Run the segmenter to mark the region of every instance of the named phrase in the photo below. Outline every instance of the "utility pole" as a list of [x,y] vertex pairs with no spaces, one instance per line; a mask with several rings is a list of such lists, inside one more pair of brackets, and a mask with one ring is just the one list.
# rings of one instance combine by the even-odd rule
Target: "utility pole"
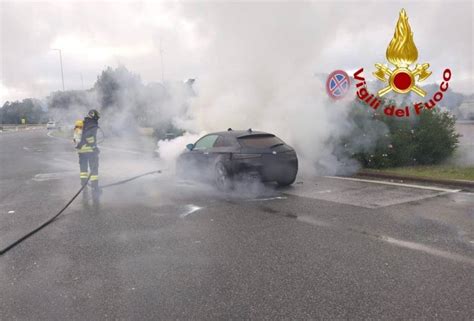
[[164,72],[163,57],[162,40],[160,37],[160,49],[161,65],[162,83],[164,86]]
[[59,53],[60,64],[61,70],[62,87],[62,90],[65,91],[64,80],[63,69],[62,58],[62,54],[61,49],[51,49],[53,50],[57,50]]

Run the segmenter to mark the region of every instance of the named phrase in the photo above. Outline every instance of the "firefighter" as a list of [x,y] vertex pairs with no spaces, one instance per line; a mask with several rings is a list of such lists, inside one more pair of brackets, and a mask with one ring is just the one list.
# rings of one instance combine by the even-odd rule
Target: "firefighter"
[[89,174],[88,170],[90,169],[90,180],[92,191],[92,195],[94,200],[98,199],[100,195],[100,191],[98,181],[99,178],[98,174],[99,160],[99,150],[97,146],[97,138],[98,122],[100,115],[98,111],[94,109],[91,109],[84,119],[82,133],[80,140],[76,148],[78,151],[79,156],[80,174],[81,183],[82,185],[86,184]]

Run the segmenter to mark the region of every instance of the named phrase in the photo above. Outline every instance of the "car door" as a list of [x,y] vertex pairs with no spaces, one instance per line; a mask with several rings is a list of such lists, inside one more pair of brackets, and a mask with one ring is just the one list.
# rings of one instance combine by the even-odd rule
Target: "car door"
[[209,158],[211,150],[214,144],[218,137],[218,135],[210,134],[212,135],[207,135],[198,140],[195,144],[192,151],[192,157],[198,169],[205,170],[209,170]]
[[236,139],[228,135],[219,135],[215,142],[213,146],[209,151],[208,158],[208,163],[210,167],[214,167],[217,162],[222,162],[228,170],[232,171],[231,160],[231,155],[236,152],[236,150],[240,147],[237,142]]

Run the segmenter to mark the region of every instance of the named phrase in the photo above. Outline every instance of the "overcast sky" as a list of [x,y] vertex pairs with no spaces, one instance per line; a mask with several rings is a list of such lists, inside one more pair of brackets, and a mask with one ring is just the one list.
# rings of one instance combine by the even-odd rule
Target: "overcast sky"
[[406,8],[419,54],[418,63],[429,62],[434,73],[425,83],[439,81],[445,68],[452,68],[453,79],[449,86],[459,92],[474,93],[473,1],[455,2],[425,2],[365,1],[300,3],[296,2],[250,2],[240,3],[218,2],[163,2],[159,3],[112,1],[57,1],[41,2],[1,1],[1,67],[0,102],[30,97],[43,98],[51,92],[62,88],[58,52],[51,49],[62,49],[65,89],[91,88],[99,73],[107,66],[125,65],[130,71],[140,74],[144,82],[161,81],[160,42],[163,55],[165,81],[212,77],[222,71],[230,82],[237,69],[269,68],[277,75],[280,69],[291,69],[300,74],[328,73],[336,69],[354,70],[364,66],[366,78],[373,78],[374,62],[386,63],[385,51],[392,37],[400,8]]

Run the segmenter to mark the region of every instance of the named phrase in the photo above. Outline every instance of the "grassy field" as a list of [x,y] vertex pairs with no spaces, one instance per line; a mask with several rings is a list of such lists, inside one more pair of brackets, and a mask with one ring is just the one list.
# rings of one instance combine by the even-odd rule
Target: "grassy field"
[[431,165],[429,166],[419,166],[407,167],[391,168],[375,170],[371,169],[365,171],[399,175],[408,176],[428,178],[441,179],[448,179],[467,180],[474,181],[474,167],[461,167],[449,165]]

